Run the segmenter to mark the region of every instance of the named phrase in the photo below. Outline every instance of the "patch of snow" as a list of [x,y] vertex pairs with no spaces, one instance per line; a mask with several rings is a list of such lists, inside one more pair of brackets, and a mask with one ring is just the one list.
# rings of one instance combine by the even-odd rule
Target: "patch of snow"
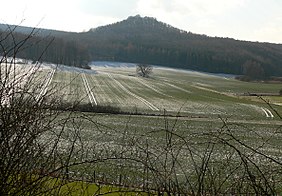
[[94,61],[90,63],[89,64],[90,67],[96,67],[94,66],[101,67],[108,67],[121,68],[134,67],[137,65],[134,63],[118,62],[102,61]]

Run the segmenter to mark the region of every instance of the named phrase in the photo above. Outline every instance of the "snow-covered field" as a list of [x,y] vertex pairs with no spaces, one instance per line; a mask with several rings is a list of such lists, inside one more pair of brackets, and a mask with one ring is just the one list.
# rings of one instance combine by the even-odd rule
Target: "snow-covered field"
[[[235,96],[238,91],[244,92],[259,91],[259,86],[251,85],[250,86],[235,80],[230,75],[210,74],[199,72],[173,69],[169,68],[155,67],[152,76],[148,78],[137,77],[135,73],[135,64],[131,63],[101,62],[92,62],[91,67],[95,74],[89,73],[85,75],[92,90],[94,96],[96,97],[97,105],[110,105],[119,107],[127,111],[139,111],[145,113],[163,113],[164,111],[175,114],[179,112],[186,115],[210,117],[226,116],[234,118],[246,119],[259,118],[275,118],[275,114],[265,104],[255,101],[245,100]],[[278,85],[269,87],[279,89]],[[59,74],[68,74],[68,72],[63,72]],[[86,86],[85,92],[89,91]],[[89,98],[88,102],[91,102],[91,98]],[[87,94],[83,96],[89,97]]]
[[[229,77],[217,75],[197,72],[158,67],[154,68],[152,75],[148,78],[137,77],[135,73],[135,64],[131,63],[99,62],[92,62],[90,70],[81,69],[76,67],[70,67],[62,65],[57,65],[45,63],[41,64],[38,68],[42,77],[42,87],[36,96],[38,100],[54,84],[60,84],[61,89],[58,91],[66,102],[70,102],[77,100],[93,105],[110,106],[118,107],[122,110],[129,112],[137,112],[152,114],[161,114],[165,111],[170,114],[175,114],[179,113],[182,115],[204,117],[216,117],[221,116],[242,119],[267,118],[271,119],[276,117],[275,113],[264,103],[235,96],[239,92],[258,92],[270,89],[270,91],[279,90],[280,86],[275,84],[268,84],[259,85],[237,81]],[[19,73],[31,69],[34,65],[29,62],[26,65],[21,62],[16,66]],[[274,102],[279,103],[278,97]],[[282,110],[279,106],[278,110]]]
[[[81,129],[80,137],[84,147],[94,147],[98,151],[116,152],[125,148],[126,143],[135,144],[136,140],[140,144],[146,144],[151,146],[155,153],[159,154],[157,161],[161,162],[163,157],[162,153],[168,138],[162,131],[167,130],[172,131],[177,135],[185,137],[198,152],[205,150],[199,142],[210,141],[205,136],[212,132],[223,131],[223,121],[227,123],[231,132],[250,145],[257,146],[262,150],[272,155],[281,155],[281,120],[269,105],[263,102],[258,98],[237,96],[245,92],[278,92],[282,86],[278,84],[261,84],[240,82],[229,77],[203,73],[155,67],[152,74],[149,78],[137,77],[135,73],[135,65],[130,63],[96,62],[91,66],[92,70],[85,70],[77,68],[44,63],[38,67],[28,62],[24,65],[22,62],[15,65],[16,74],[15,81],[20,84],[27,82],[34,71],[40,80],[35,85],[40,88],[36,91],[36,99],[40,100],[49,89],[56,88],[56,96],[67,102],[79,101],[83,103],[89,103],[89,107],[102,106],[108,106],[119,107],[122,111],[131,112],[137,112],[149,115],[120,115],[87,113],[87,118],[81,118],[81,113],[75,113]],[[101,174],[107,176],[117,176],[117,172],[123,173],[120,167],[123,163],[107,165],[103,162],[95,168],[97,177]],[[189,153],[184,147],[179,155],[179,160],[185,167],[186,171],[190,171]],[[221,149],[213,153],[215,160],[224,160],[226,151]],[[140,184],[136,175],[137,169],[130,166],[131,183],[135,180]],[[86,179],[88,175],[94,174],[90,167],[89,170],[83,170],[83,178]],[[81,177],[79,167],[70,171],[72,175]],[[68,140],[60,142],[62,152],[68,145]],[[272,106],[278,113],[282,114],[282,106]],[[281,97],[275,97],[275,103],[282,103]],[[76,130],[71,126],[67,131],[67,135]],[[172,115],[165,117],[151,114],[164,114],[164,113]],[[182,145],[180,141],[175,140],[173,145]],[[265,145],[265,139],[270,143]],[[131,166],[128,162],[123,165]],[[136,150],[134,145],[132,151]],[[22,79],[19,83],[18,78]]]

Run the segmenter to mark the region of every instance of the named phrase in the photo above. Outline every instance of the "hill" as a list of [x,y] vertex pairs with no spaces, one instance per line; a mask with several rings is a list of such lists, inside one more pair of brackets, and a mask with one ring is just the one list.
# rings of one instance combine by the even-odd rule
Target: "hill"
[[[52,31],[48,31],[56,37],[54,43],[58,42],[62,42],[52,49],[60,51],[60,47],[66,47],[67,54],[60,53],[65,56],[75,56],[76,59],[72,65],[76,66],[83,63],[95,60],[120,61],[126,62],[143,63],[160,65],[169,67],[189,69],[204,71],[215,73],[224,73],[244,75],[256,78],[264,78],[270,76],[282,76],[282,45],[278,44],[241,41],[229,38],[211,37],[204,35],[193,34],[176,28],[150,17],[141,17],[138,15],[116,23],[91,29],[88,32],[76,33]],[[62,60],[61,63],[70,64]],[[68,46],[71,46],[72,52]]]

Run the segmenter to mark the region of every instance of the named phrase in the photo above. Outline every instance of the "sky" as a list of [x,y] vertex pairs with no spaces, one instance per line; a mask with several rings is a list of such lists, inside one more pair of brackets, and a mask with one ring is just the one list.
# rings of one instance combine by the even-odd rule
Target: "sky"
[[137,15],[153,17],[160,21],[167,23],[177,28],[199,34],[204,34],[209,36],[226,37],[242,40],[253,41],[277,43],[282,43],[282,0],[6,0],[1,2],[0,23],[11,24],[18,24],[26,26],[78,32],[87,31],[92,28],[117,22],[125,19],[129,16],[133,16]]

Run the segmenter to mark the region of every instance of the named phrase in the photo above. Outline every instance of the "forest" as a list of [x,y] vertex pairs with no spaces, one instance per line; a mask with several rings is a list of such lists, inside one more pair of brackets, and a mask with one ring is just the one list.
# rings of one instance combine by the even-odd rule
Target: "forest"
[[[138,15],[129,17],[125,20],[112,24],[91,29],[89,31],[77,33],[42,29],[33,29],[34,33],[29,41],[26,45],[36,45],[35,43],[40,41],[45,43],[34,47],[26,47],[27,49],[20,53],[21,57],[34,60],[47,44],[49,45],[43,56],[42,60],[58,64],[64,64],[72,66],[85,67],[92,61],[112,61],[127,62],[151,64],[161,66],[185,69],[189,69],[214,73],[222,73],[240,75],[245,75],[250,78],[257,79],[263,79],[273,76],[279,77],[282,76],[282,45],[278,44],[242,41],[229,38],[213,37],[191,33],[176,28],[150,17],[141,17]],[[32,29],[31,28],[11,25],[10,28],[14,28],[17,33],[14,37],[19,39]],[[7,29],[7,25],[0,25],[1,37],[5,36],[5,29]],[[6,40],[6,44],[9,44],[13,40]]]

